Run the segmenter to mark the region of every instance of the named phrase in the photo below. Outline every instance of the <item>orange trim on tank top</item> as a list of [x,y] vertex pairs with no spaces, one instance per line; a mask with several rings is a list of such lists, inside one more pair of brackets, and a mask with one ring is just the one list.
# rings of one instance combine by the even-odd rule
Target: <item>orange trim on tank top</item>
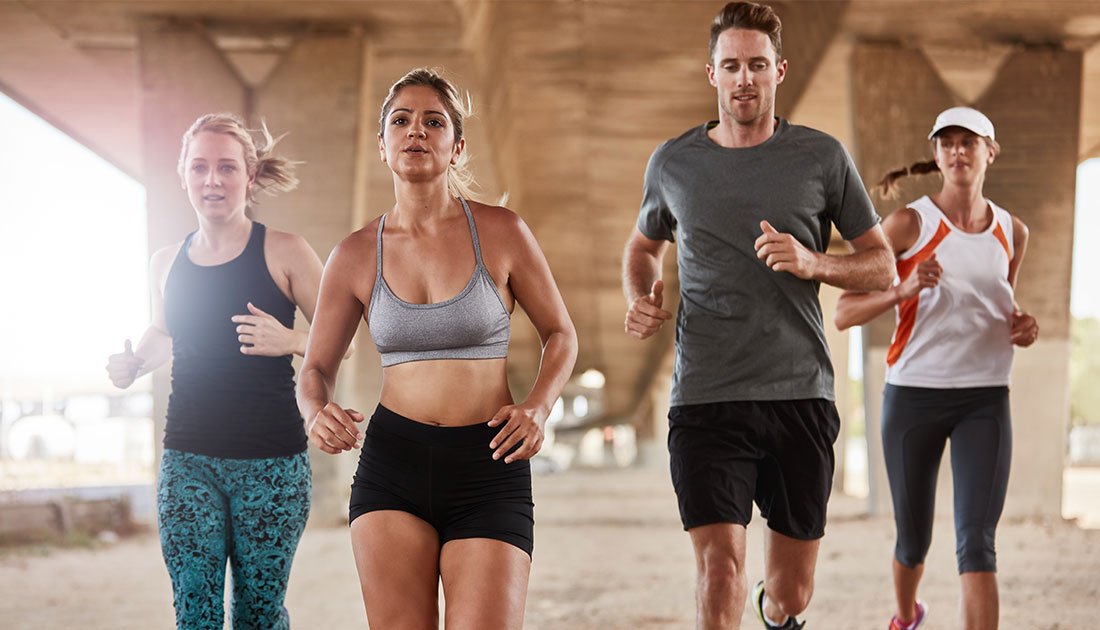
[[[901,355],[912,334],[919,303],[919,292],[912,297],[902,301],[898,306],[898,324],[886,358],[888,366],[894,365]],[[938,246],[951,231],[949,226],[941,219],[936,232],[930,241],[913,256],[905,260],[898,260],[896,266],[899,279],[903,281],[913,272],[919,263],[929,258]]]
[[1001,243],[1008,258],[1011,262],[1012,257],[1005,233],[1000,222],[997,222],[992,233],[995,238]]

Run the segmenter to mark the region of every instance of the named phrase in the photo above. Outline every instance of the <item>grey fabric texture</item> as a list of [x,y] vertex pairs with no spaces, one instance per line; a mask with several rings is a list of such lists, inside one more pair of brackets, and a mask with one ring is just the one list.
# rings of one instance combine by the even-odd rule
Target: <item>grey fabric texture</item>
[[706,132],[718,122],[709,122],[659,146],[649,159],[637,228],[649,239],[675,241],[680,281],[680,303],[676,318],[676,349],[671,405],[754,400],[835,399],[833,375],[818,296],[819,283],[772,270],[756,257],[754,242],[762,233],[760,222],[767,219],[776,230],[792,234],[810,250],[825,252],[833,224],[848,241],[877,225],[879,219],[849,154],[837,140],[826,134],[779,119],[775,133],[766,142],[750,148],[724,148],[710,140]]
[[412,361],[447,359],[485,359],[506,357],[510,338],[510,316],[491,276],[483,263],[475,222],[466,200],[459,198],[469,223],[476,261],[472,276],[464,289],[456,296],[443,302],[420,304],[406,302],[394,294],[384,280],[382,269],[384,214],[379,222],[377,241],[377,270],[368,317],[368,326],[384,367]]

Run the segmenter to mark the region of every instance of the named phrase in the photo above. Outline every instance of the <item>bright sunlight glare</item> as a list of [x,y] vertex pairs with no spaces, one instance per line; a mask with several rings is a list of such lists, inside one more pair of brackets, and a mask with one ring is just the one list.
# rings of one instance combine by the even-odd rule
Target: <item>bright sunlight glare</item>
[[145,187],[4,95],[0,96],[0,305],[0,398],[27,400],[81,393],[112,391],[104,369],[108,355],[122,350],[124,338],[140,335],[148,320]]

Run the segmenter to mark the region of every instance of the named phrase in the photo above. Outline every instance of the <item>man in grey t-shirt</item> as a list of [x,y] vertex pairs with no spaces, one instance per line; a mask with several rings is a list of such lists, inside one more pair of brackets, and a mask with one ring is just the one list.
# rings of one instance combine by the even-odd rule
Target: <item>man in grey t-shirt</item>
[[[781,56],[780,21],[770,7],[737,1],[726,6],[712,24],[708,78],[717,91],[720,117],[659,146],[648,163],[640,216],[624,255],[624,288],[629,304],[625,330],[639,340],[651,336],[671,315],[662,308],[661,263],[669,242],[676,242],[681,298],[676,320],[676,354],[671,402],[669,443],[672,474],[684,527],[691,536],[698,561],[698,622],[700,627],[739,627],[747,589],[744,565],[747,526],[755,500],[768,523],[765,578],[753,591],[753,604],[766,628],[801,628],[795,617],[808,606],[833,472],[833,445],[839,429],[831,367],[817,292],[821,282],[852,290],[886,289],[893,279],[893,257],[851,158],[840,143],[826,134],[774,117],[774,96],[788,68]],[[855,250],[850,256],[825,254],[833,225]]]

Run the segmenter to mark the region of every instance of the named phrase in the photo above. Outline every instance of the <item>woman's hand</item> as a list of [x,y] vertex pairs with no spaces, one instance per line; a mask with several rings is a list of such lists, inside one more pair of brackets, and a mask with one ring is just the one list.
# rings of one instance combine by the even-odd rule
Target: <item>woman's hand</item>
[[106,369],[111,382],[120,389],[128,388],[136,379],[141,368],[145,364],[145,360],[134,355],[131,342],[128,338],[124,345],[124,352],[110,355]]
[[1022,311],[1017,308],[1012,315],[1011,341],[1015,345],[1022,347],[1027,347],[1033,344],[1036,340],[1038,335],[1039,329],[1036,319],[1028,313]]
[[256,307],[250,302],[246,305],[251,315],[235,315],[231,319],[237,325],[238,340],[242,344],[240,350],[243,354],[274,357],[300,353],[299,340],[300,335],[294,331],[285,327],[273,316]]
[[356,424],[365,421],[365,415],[353,409],[346,409],[333,402],[329,402],[307,423],[307,438],[322,451],[329,454],[337,454],[361,446],[363,436]]
[[[503,426],[488,447],[494,450],[493,457],[494,461],[503,457],[506,464],[519,460],[527,460],[534,456],[541,448],[544,438],[544,427],[549,411],[538,407],[524,403],[519,405],[507,405],[501,408],[487,424],[491,427]],[[513,453],[508,453],[516,444],[521,444]]]
[[930,257],[919,263],[914,271],[895,288],[900,301],[907,300],[918,294],[923,289],[937,287],[944,269],[936,259],[935,252]]

